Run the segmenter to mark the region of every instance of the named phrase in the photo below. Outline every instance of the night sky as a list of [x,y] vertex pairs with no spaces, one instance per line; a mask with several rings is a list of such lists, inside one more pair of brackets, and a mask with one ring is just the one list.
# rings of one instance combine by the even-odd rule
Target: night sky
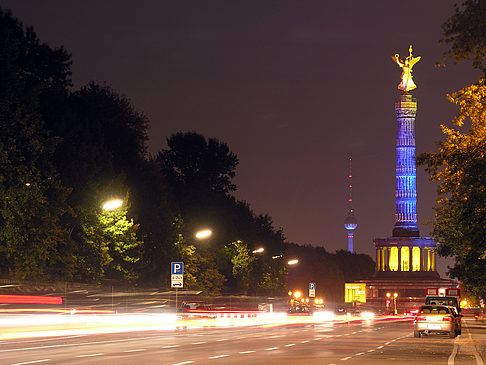
[[[76,89],[90,80],[106,83],[132,100],[136,109],[145,113],[151,121],[149,151],[153,154],[166,147],[166,138],[177,131],[194,131],[227,143],[240,160],[235,181],[238,187],[236,197],[249,203],[255,213],[269,214],[277,227],[282,227],[288,241],[303,244],[321,245],[331,252],[348,247],[343,222],[346,215],[348,157],[353,158],[354,206],[358,223],[354,246],[356,251],[374,256],[373,237],[390,237],[394,224],[394,213],[396,121],[394,111],[401,71],[391,58],[396,52],[403,58],[408,55],[408,46],[413,43],[414,55],[423,57],[413,70],[417,89],[412,92],[418,102],[416,133],[417,153],[436,150],[433,142],[441,139],[440,123],[449,123],[457,110],[444,96],[476,81],[479,75],[468,63],[454,67],[451,62],[444,68],[433,67],[445,48],[437,43],[442,36],[441,25],[452,13],[455,0],[361,1],[280,1],[250,0],[194,1],[0,0],[0,5],[11,10],[25,25],[32,25],[42,41],[54,46],[63,45],[73,56],[73,79]],[[421,235],[428,236],[431,227],[426,225],[433,215],[435,188],[422,169],[418,168],[418,216]]]

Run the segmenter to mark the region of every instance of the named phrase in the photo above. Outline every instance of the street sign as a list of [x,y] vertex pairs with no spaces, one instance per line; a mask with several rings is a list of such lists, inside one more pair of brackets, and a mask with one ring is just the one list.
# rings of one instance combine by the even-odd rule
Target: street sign
[[171,262],[171,274],[174,275],[183,275],[183,262]]
[[183,262],[171,262],[171,287],[174,288],[183,288]]
[[309,282],[309,297],[315,297],[316,285],[316,284],[311,282],[310,284]]
[[355,302],[366,303],[366,284],[364,283],[345,283],[345,303],[351,303]]

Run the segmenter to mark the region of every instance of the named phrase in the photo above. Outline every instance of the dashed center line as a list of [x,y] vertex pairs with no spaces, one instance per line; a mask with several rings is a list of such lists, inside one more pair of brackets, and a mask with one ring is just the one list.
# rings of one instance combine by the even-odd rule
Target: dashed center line
[[208,342],[202,341],[201,342],[197,342],[191,344],[193,345],[205,344]]
[[303,340],[305,341],[301,341],[301,343],[307,343],[310,341],[308,340]]
[[385,346],[381,345],[383,346],[378,346],[377,349],[381,349]]
[[127,350],[123,351],[126,353],[135,352],[145,351],[145,349],[133,349],[131,350]]
[[210,357],[208,358],[211,359],[216,359],[230,356],[226,354],[222,354],[224,355],[218,355]]
[[170,345],[162,347],[163,349],[174,348],[179,347],[179,345]]
[[340,359],[341,361],[345,361],[352,358],[350,357],[345,357]]
[[361,353],[356,353],[355,356],[359,356],[364,354],[364,352],[359,352]]
[[285,347],[291,347],[296,345],[292,343],[293,344],[286,344]]
[[25,362],[24,362],[13,364],[11,365],[24,365],[38,363],[50,361],[50,359],[39,359],[41,360],[36,360]]
[[226,341],[229,339],[217,339],[216,342],[219,342]]
[[247,350],[249,351],[244,351],[238,352],[241,354],[245,354],[254,353],[257,351],[253,350]]
[[194,361],[185,361],[183,362],[182,362],[174,364],[175,365],[184,365],[194,363]]
[[265,349],[265,351],[270,351],[278,349],[278,347],[273,347]]
[[103,353],[94,353],[96,354],[91,354],[79,355],[75,356],[78,358],[89,357],[101,356],[105,354]]

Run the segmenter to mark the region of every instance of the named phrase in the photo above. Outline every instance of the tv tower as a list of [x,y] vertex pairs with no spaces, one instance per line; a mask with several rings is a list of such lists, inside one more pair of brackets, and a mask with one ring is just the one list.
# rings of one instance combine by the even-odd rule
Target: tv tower
[[348,243],[348,251],[352,253],[354,252],[353,243],[354,231],[357,227],[357,220],[354,215],[354,211],[352,203],[353,202],[352,197],[352,160],[353,159],[349,158],[349,174],[348,176],[349,182],[348,186],[349,190],[348,207],[348,211],[347,216],[344,221],[344,226],[347,231]]

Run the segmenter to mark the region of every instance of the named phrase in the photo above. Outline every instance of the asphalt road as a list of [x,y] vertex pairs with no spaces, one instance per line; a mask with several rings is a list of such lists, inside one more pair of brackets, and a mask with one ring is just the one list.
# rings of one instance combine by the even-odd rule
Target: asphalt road
[[433,364],[484,365],[482,358],[486,337],[486,329],[467,324],[463,328],[463,333],[455,339],[439,336],[420,338],[413,338],[411,321],[383,320],[368,321],[329,325],[289,325],[281,327],[265,327],[191,330],[180,332],[138,332],[29,339],[6,340],[0,342],[0,364],[18,365],[37,364],[193,364],[209,364],[213,365],[228,364],[364,364]]

